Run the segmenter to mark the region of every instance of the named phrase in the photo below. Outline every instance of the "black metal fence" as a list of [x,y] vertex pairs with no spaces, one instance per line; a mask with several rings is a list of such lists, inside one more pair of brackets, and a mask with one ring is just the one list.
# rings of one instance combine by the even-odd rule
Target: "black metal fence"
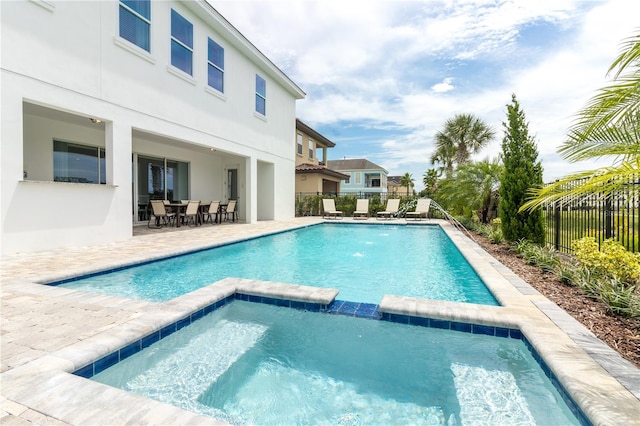
[[[640,177],[628,181],[621,190],[611,195],[593,194],[542,206],[546,224],[546,244],[560,251],[571,253],[572,251],[571,242],[586,236],[594,237],[599,244],[604,240],[612,238],[618,241],[628,250],[634,252],[640,252]],[[565,190],[577,185],[580,181],[576,181],[566,184]]]

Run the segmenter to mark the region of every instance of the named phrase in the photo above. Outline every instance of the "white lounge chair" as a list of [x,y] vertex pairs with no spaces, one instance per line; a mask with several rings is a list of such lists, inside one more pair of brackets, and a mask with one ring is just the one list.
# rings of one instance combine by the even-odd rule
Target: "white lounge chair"
[[342,219],[344,212],[336,210],[335,203],[334,199],[323,199],[323,210],[322,217],[331,219],[332,217],[338,219]]
[[385,210],[377,213],[378,218],[384,218],[389,219],[393,216],[391,215],[397,214],[399,207],[400,199],[389,199],[386,206]]
[[368,219],[369,217],[369,199],[358,199],[356,204],[356,208],[354,212],[353,213],[353,219],[358,219],[356,218],[364,219]]
[[427,198],[422,199],[418,199],[416,206],[415,211],[410,212],[406,212],[406,218],[413,218],[417,220],[423,218],[421,217],[427,218],[428,213],[430,208],[431,199]]

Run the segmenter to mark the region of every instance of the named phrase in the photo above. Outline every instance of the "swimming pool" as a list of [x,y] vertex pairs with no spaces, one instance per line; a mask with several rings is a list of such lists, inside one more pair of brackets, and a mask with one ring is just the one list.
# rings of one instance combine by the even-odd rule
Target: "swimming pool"
[[389,294],[490,305],[499,305],[494,297],[440,226],[322,224],[223,246],[59,284],[64,287],[154,301],[166,301],[227,277],[245,278],[338,289],[340,299],[378,304],[384,294]]
[[521,340],[488,336],[284,308],[235,300],[91,378],[97,381],[235,424],[471,424],[476,425],[491,424],[578,424],[577,420]]

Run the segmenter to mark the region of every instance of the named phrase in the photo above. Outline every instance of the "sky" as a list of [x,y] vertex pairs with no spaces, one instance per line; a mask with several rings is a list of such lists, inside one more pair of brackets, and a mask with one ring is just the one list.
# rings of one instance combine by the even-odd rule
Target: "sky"
[[529,132],[536,141],[546,183],[575,171],[612,164],[608,160],[586,163],[569,163],[557,154],[575,115],[611,78],[606,71],[620,51],[621,42],[640,28],[640,0],[479,0],[409,1],[387,0],[208,0],[218,11],[306,93],[305,99],[297,101],[296,116],[337,145],[328,150],[328,159],[365,158],[385,168],[390,176],[411,173],[418,191],[423,188],[422,179],[427,169],[438,167],[431,164],[435,136],[447,120],[458,114],[474,114],[494,129],[497,137],[474,158],[479,160],[496,158],[500,154],[507,105],[515,94],[526,117]]

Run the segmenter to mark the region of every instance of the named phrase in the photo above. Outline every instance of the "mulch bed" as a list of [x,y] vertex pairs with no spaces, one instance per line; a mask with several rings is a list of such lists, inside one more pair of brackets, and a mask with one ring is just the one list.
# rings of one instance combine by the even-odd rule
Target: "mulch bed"
[[587,297],[579,288],[562,283],[555,275],[543,271],[538,267],[528,264],[505,244],[492,244],[484,237],[478,234],[474,234],[474,239],[490,254],[549,299],[555,303],[577,320],[626,359],[640,368],[640,319],[635,319],[619,316],[608,312],[605,304],[595,299]]

